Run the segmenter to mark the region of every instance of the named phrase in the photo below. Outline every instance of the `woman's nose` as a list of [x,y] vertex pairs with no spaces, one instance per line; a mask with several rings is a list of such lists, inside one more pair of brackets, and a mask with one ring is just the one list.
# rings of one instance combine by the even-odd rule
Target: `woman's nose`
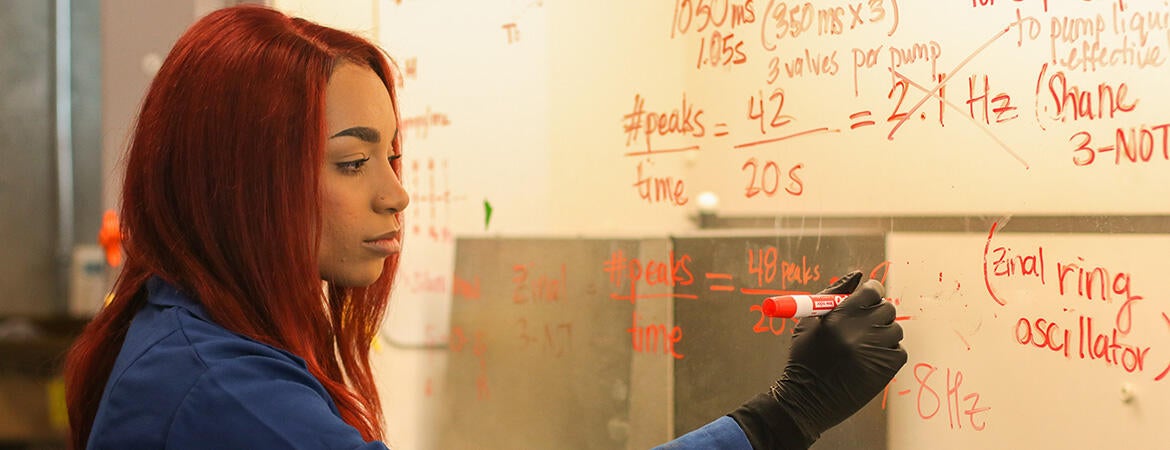
[[390,179],[383,184],[383,187],[378,194],[375,204],[375,209],[381,212],[397,213],[403,211],[409,204],[410,200],[408,195],[398,177],[391,172]]

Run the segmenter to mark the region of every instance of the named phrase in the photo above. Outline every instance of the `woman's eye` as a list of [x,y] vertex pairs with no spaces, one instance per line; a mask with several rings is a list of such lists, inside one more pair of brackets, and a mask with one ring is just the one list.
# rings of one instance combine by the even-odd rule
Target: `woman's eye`
[[343,171],[349,173],[356,173],[360,172],[365,163],[369,161],[369,157],[357,160],[338,163],[337,167]]

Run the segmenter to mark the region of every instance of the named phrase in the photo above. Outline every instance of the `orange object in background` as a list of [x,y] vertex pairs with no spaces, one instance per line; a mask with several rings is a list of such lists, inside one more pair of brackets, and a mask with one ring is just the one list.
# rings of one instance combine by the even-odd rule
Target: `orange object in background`
[[102,226],[98,235],[98,242],[104,250],[107,262],[111,267],[118,267],[122,262],[122,234],[120,228],[120,221],[116,213],[112,210],[107,210],[103,215]]

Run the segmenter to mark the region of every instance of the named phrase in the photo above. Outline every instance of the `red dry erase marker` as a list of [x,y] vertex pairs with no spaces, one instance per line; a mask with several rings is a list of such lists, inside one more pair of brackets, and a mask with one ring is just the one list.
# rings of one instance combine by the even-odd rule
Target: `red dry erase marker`
[[762,306],[763,313],[769,317],[792,318],[801,318],[822,315],[830,311],[848,297],[848,295],[821,294],[819,295],[797,295],[770,297],[765,299]]

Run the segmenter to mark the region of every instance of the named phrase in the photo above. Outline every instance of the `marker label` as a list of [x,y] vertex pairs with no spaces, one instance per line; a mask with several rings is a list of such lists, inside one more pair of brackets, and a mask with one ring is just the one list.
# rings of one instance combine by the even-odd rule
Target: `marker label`
[[795,295],[770,297],[764,300],[762,307],[763,313],[769,317],[792,318],[802,318],[822,315],[832,310],[849,296],[847,295],[825,295]]

